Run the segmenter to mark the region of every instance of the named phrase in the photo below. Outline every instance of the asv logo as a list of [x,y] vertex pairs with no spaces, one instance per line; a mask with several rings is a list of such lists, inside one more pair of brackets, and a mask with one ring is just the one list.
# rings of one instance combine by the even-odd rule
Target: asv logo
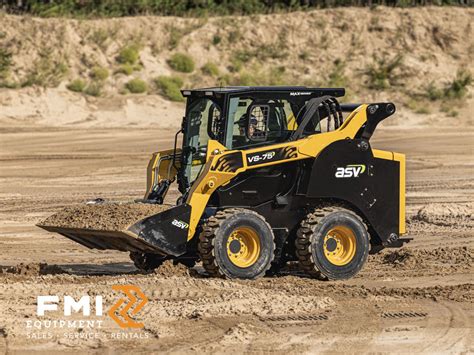
[[188,224],[182,221],[180,221],[176,219],[175,218],[172,222],[171,221],[172,225],[181,229],[186,229],[190,226]]
[[270,160],[275,156],[275,152],[273,151],[269,152],[268,152],[258,155],[248,156],[247,158],[249,163],[256,163],[262,161]]
[[335,176],[337,178],[347,178],[358,177],[365,172],[367,166],[363,165],[348,165],[345,167],[338,167],[336,171]]

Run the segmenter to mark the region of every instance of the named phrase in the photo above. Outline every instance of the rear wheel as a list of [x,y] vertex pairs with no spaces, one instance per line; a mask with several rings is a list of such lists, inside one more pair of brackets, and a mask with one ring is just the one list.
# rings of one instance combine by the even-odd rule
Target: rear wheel
[[272,229],[262,216],[255,212],[244,209],[226,209],[209,218],[205,224],[199,238],[198,249],[204,267],[211,276],[220,277],[252,279],[263,276],[270,267],[274,257],[275,244]]
[[361,270],[367,259],[370,245],[367,227],[359,216],[350,210],[340,207],[324,207],[309,214],[303,222],[297,233],[296,244],[296,252],[301,268],[312,276],[323,279],[346,279],[354,276]]

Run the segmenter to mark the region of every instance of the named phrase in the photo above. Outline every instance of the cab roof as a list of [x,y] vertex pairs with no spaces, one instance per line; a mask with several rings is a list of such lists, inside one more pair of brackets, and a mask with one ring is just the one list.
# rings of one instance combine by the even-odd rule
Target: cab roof
[[225,87],[215,87],[203,88],[187,90],[188,89],[181,90],[182,95],[186,97],[189,96],[213,96],[217,94],[227,94],[256,92],[269,93],[273,92],[281,94],[289,93],[287,95],[297,96],[310,93],[313,96],[322,96],[326,95],[336,97],[341,97],[345,95],[345,88],[318,88],[302,86],[227,86]]

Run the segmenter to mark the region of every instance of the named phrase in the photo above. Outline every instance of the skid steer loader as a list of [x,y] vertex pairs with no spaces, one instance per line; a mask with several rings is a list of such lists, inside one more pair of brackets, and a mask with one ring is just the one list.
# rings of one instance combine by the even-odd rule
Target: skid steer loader
[[[131,223],[125,230],[115,231],[47,225],[40,225],[46,230],[59,233],[90,248],[127,250],[138,268],[148,270],[158,267],[167,258],[191,265],[199,259],[210,276],[252,279],[277,270],[290,261],[297,261],[303,270],[311,276],[326,279],[344,279],[352,277],[362,268],[370,253],[375,253],[386,247],[399,247],[410,239],[399,237],[405,233],[405,158],[403,154],[373,149],[370,140],[378,124],[396,111],[393,103],[341,104],[337,100],[346,92],[341,88],[282,87],[221,87],[181,91],[187,100],[186,111],[180,131],[176,134],[174,148],[153,154],[147,169],[147,191],[141,203],[162,204],[170,185],[176,181],[181,195],[174,207]],[[182,132],[182,148],[177,148],[178,136]]]

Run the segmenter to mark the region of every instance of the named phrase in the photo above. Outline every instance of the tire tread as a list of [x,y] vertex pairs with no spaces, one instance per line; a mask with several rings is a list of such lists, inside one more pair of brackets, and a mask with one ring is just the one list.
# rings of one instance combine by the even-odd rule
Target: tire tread
[[[215,239],[219,229],[224,221],[228,218],[238,213],[251,213],[256,215],[264,221],[271,231],[271,227],[266,221],[264,217],[254,211],[242,208],[229,208],[217,212],[215,215],[210,217],[202,226],[202,231],[199,236],[198,247],[198,251],[203,264],[203,266],[207,273],[212,277],[225,278],[225,276],[217,262],[215,252]],[[256,278],[262,276],[271,268],[271,261],[266,268],[260,273],[253,278]],[[275,243],[273,239],[273,254],[271,259],[273,260],[274,257]]]
[[339,205],[331,205],[317,208],[308,214],[305,219],[301,223],[300,228],[297,230],[295,244],[296,248],[295,251],[301,270],[310,276],[322,280],[329,280],[328,276],[324,276],[317,266],[311,249],[312,241],[312,236],[318,224],[328,215],[337,212],[346,212],[356,217],[363,225],[369,235],[367,224],[364,221],[358,214],[351,210]]

